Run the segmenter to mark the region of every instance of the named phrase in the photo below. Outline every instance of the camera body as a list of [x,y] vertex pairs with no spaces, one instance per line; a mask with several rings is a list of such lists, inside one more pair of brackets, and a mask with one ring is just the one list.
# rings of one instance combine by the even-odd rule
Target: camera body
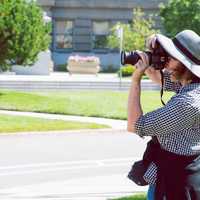
[[[169,55],[160,44],[156,41],[155,48],[152,49],[152,51],[145,51],[148,57],[150,66],[157,70],[162,70],[165,66],[169,59]],[[135,51],[128,52],[122,51],[121,54],[121,63],[122,65],[129,64],[134,65],[141,59],[139,54]]]

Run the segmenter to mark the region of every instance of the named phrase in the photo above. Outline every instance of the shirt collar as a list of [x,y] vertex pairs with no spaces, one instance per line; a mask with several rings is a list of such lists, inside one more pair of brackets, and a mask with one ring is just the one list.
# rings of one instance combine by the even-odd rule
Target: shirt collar
[[180,89],[179,93],[181,93],[191,91],[195,89],[199,88],[200,91],[200,83],[192,83],[190,84],[185,85],[187,86],[182,86]]

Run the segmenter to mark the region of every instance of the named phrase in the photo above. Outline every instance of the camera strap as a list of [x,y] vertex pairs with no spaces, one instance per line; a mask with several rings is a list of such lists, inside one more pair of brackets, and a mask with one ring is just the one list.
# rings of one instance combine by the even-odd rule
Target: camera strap
[[160,92],[161,102],[165,107],[165,103],[162,98],[163,96],[164,90],[163,86],[164,88],[164,77],[162,69],[160,69],[161,79],[161,88]]

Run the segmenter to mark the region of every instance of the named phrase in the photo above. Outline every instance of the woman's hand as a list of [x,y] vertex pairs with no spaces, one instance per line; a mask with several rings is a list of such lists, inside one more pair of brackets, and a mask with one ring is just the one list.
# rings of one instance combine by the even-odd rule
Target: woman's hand
[[[148,55],[144,52],[140,51],[136,51],[140,57],[141,59],[137,62],[135,66],[136,66],[136,69],[134,73],[136,75],[132,76],[135,77],[137,79],[141,79],[142,76],[146,70],[149,66],[150,65],[149,60],[149,59]],[[151,36],[146,39],[146,47],[151,51],[155,48],[156,42],[156,34],[152,34]]]
[[156,34],[153,34],[147,38],[146,41],[146,48],[151,51],[155,48],[156,42]]
[[137,62],[135,66],[136,66],[137,69],[143,73],[144,73],[144,72],[149,66],[149,59],[148,55],[144,52],[140,51],[137,51],[137,52],[141,59]]
[[148,56],[145,52],[137,51],[137,52],[141,59],[139,60],[135,66],[136,66],[136,69],[134,73],[133,74],[133,79],[138,80],[139,80],[143,77],[142,76],[147,68],[149,67],[149,60]]

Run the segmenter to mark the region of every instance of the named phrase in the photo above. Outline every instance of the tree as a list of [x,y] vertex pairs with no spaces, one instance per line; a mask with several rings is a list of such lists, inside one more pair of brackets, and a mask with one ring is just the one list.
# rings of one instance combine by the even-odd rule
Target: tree
[[116,31],[117,27],[122,27],[123,29],[123,49],[127,51],[130,51],[138,49],[140,50],[144,50],[145,46],[145,39],[152,34],[157,32],[159,32],[154,29],[153,28],[154,23],[151,18],[145,18],[144,14],[141,9],[137,8],[139,9],[134,9],[133,14],[133,19],[131,23],[127,24],[119,23],[114,26],[111,31],[111,35],[108,38],[108,46],[112,48],[119,48],[119,40],[116,35]]
[[200,11],[199,13],[200,7],[200,0],[171,0],[167,3],[169,4],[163,5],[161,6],[160,15],[162,19],[163,24],[166,31],[169,36],[174,36],[179,32],[185,29],[190,29],[200,34]]
[[43,13],[40,7],[37,6],[35,1],[19,0],[0,0],[0,70],[8,70],[12,64],[29,65],[33,64],[36,60],[39,52],[47,49],[49,45],[51,36],[49,34],[51,30],[51,26],[49,23],[45,23],[43,19]]

